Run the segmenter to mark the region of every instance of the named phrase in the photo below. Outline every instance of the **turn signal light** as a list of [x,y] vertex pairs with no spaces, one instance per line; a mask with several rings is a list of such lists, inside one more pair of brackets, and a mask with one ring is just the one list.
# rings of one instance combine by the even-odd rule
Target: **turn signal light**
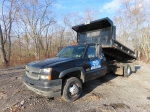
[[49,80],[51,80],[52,79],[50,74],[47,78]]

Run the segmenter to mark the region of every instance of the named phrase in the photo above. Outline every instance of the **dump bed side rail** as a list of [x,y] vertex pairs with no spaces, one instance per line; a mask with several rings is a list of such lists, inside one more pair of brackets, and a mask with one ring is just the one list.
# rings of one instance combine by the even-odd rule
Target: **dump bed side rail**
[[134,51],[127,47],[122,44],[116,40],[113,40],[112,38],[113,43],[113,47],[118,49],[127,54],[131,56],[135,59],[137,58],[136,55],[135,51]]

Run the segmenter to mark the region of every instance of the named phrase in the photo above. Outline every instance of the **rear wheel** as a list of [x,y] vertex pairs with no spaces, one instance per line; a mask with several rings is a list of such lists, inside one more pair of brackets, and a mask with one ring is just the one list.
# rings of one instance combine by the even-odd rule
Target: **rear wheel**
[[81,81],[77,78],[76,77],[72,77],[68,79],[66,79],[66,81],[64,83],[63,92],[62,96],[63,100],[68,101],[66,102],[70,102],[74,101],[79,98],[82,92],[82,85]]
[[126,77],[130,76],[131,72],[131,68],[129,64],[125,64],[127,65],[124,65],[124,76]]

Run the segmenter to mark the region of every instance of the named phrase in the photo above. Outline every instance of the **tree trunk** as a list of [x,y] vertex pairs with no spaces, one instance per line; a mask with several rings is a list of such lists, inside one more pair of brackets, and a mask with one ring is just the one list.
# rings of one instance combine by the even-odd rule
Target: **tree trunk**
[[1,58],[2,62],[5,67],[8,66],[8,61],[6,57],[6,53],[4,48],[4,44],[3,40],[4,42],[3,37],[1,26],[0,24],[0,50]]

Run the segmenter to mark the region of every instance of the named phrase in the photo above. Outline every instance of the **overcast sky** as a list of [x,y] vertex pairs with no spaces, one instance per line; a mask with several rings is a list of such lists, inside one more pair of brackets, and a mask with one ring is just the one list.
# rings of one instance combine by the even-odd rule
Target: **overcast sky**
[[118,1],[119,0],[57,0],[57,1],[54,5],[55,9],[56,7],[55,11],[60,14],[67,14],[73,12],[77,12],[82,14],[82,11],[83,13],[86,9],[90,9],[98,11],[98,15],[96,15],[100,18],[106,17],[110,17],[112,19],[116,10],[120,7],[120,5]]

